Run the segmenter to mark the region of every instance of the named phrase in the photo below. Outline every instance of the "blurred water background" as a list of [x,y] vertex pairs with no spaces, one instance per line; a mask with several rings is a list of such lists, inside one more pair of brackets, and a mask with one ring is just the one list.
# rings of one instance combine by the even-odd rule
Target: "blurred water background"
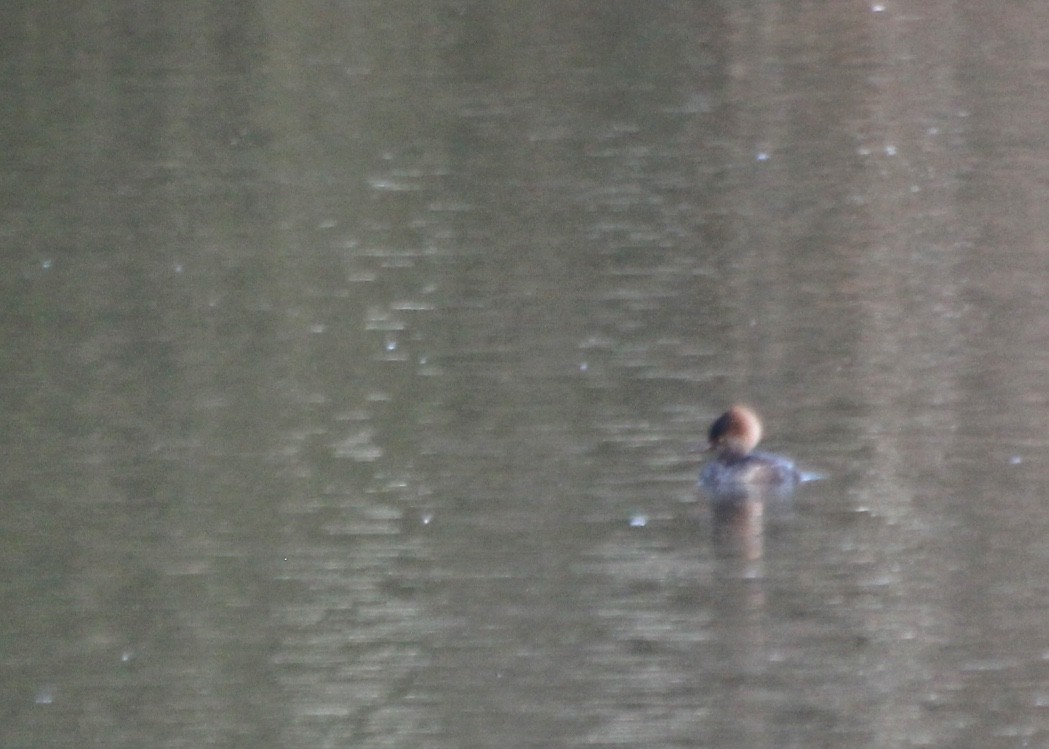
[[[980,747],[1049,746],[1049,34],[1049,4],[964,1],[575,2],[380,1],[175,3],[106,1],[74,4],[8,3],[0,12],[0,166],[2,471],[0,475],[0,743],[5,747]],[[767,445],[830,477],[800,493],[795,512],[739,534],[717,535],[695,487],[697,445],[712,417],[741,398],[767,417]]]

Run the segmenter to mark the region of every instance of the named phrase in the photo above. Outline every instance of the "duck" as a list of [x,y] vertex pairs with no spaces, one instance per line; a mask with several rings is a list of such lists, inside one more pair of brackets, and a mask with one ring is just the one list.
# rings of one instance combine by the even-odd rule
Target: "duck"
[[792,460],[783,456],[755,450],[763,435],[763,424],[756,412],[747,405],[736,403],[718,417],[709,427],[707,452],[712,453],[712,459],[702,468],[698,484],[709,496],[715,505],[756,498],[788,498],[800,483],[822,477],[817,474],[805,473],[798,470]]

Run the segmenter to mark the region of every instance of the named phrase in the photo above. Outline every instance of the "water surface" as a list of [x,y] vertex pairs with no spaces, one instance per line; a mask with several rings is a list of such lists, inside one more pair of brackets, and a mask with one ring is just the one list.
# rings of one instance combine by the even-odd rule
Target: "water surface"
[[[542,3],[504,8],[484,3],[352,2],[320,9],[239,3],[211,11],[96,2],[59,16],[39,7],[3,11],[0,58],[5,81],[0,227],[4,241],[2,591],[4,608],[0,737],[4,746],[719,746],[1039,746],[1049,738],[1049,604],[1045,370],[1049,369],[1046,231],[1049,8],[978,3]],[[765,414],[769,446],[830,477],[803,489],[792,512],[717,533],[695,487],[698,442],[711,418],[739,398]]]

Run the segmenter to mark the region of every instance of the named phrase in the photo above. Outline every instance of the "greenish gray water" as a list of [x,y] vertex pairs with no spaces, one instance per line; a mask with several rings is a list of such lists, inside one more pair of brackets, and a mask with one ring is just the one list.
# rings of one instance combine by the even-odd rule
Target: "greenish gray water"
[[[17,5],[0,12],[2,324],[3,431],[0,740],[4,747],[421,746],[1015,747],[1043,745],[1049,736],[1049,598],[1045,372],[1049,365],[1045,205],[1049,205],[1048,7],[975,3],[347,3],[318,7],[237,3],[211,9],[101,2],[56,11]],[[736,398],[752,401],[767,418],[767,445],[830,477],[803,489],[793,514],[718,536],[695,490],[696,444],[711,418]]]

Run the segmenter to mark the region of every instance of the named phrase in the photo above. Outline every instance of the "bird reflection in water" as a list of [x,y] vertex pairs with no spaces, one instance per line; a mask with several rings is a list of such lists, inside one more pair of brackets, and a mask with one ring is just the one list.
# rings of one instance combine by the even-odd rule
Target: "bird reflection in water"
[[749,407],[737,403],[716,419],[709,429],[707,450],[713,457],[700,472],[699,485],[708,496],[712,507],[715,526],[715,540],[729,541],[736,545],[747,560],[761,559],[763,549],[764,518],[767,509],[781,511],[789,509],[795,489],[802,482],[818,479],[820,475],[799,471],[791,460],[785,457],[755,450],[762,437],[763,429],[757,414]]

